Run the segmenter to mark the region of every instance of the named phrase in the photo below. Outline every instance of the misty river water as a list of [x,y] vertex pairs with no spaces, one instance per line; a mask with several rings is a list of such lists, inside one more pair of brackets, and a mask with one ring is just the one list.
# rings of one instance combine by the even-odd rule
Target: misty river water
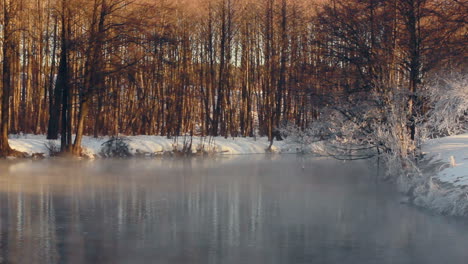
[[363,162],[342,162],[289,155],[280,156],[248,155],[231,158],[226,157],[182,159],[73,161],[69,160],[19,161],[0,161],[0,263],[231,263],[235,264],[254,263],[350,263],[447,264],[468,263],[468,225],[465,221],[436,215],[400,202],[400,197],[390,184],[383,184],[377,179],[375,170]]

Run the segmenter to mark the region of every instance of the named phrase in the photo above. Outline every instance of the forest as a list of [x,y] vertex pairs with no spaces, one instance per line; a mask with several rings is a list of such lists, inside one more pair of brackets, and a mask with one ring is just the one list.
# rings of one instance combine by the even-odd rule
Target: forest
[[[46,134],[48,139],[61,139],[61,151],[79,155],[83,136],[156,135],[171,137],[183,135],[241,137],[266,136],[271,140],[280,138],[280,130],[288,125],[304,131],[327,115],[327,109],[331,109],[369,135],[386,126],[391,127],[399,141],[416,141],[419,135],[418,126],[424,123],[424,114],[432,110],[426,92],[429,84],[441,76],[452,74],[466,75],[468,4],[459,0],[156,0],[1,0],[1,27],[0,157],[16,153],[8,144],[8,134]],[[321,127],[315,136],[328,137],[332,129],[328,127],[326,134]],[[388,151],[393,147],[377,140],[373,143]],[[369,116],[371,106],[382,114]],[[398,115],[398,120],[393,120],[390,112]]]

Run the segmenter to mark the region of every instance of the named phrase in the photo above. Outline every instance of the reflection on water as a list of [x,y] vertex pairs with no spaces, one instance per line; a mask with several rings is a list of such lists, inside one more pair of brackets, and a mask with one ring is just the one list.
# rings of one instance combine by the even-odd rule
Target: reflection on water
[[392,190],[378,184],[370,172],[360,163],[342,163],[326,160],[303,160],[294,156],[280,157],[248,156],[236,160],[214,159],[97,161],[51,161],[8,163],[0,162],[0,263],[426,263],[465,263],[468,258],[468,231],[466,225],[455,220],[431,215],[399,203]]

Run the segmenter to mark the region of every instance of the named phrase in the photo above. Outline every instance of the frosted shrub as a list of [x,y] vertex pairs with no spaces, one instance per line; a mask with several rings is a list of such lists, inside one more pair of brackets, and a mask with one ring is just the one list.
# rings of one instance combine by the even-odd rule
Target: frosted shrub
[[300,129],[289,124],[282,127],[281,131],[287,141],[296,143],[302,150],[307,149],[311,144],[322,142],[322,153],[335,158],[345,160],[367,159],[378,155],[385,163],[388,170],[387,175],[391,178],[395,179],[403,174],[409,177],[420,173],[414,161],[418,155],[417,151],[420,141],[411,140],[408,128],[408,114],[407,103],[409,96],[408,91],[392,89],[393,93],[357,93],[336,98],[327,108],[323,108],[317,120],[313,121],[307,129]]
[[218,152],[217,147],[214,140],[214,137],[202,137],[201,136],[200,141],[196,148],[196,153],[199,155],[212,155]]
[[292,123],[283,123],[278,130],[281,136],[289,146],[295,146],[297,152],[302,154],[311,153],[322,155],[329,155],[324,147],[325,142],[329,140],[333,134],[333,130],[329,126],[328,122],[323,122],[320,120],[316,120],[308,127],[304,129],[301,128]]
[[427,92],[430,102],[430,109],[427,115],[427,123],[425,124],[426,136],[431,138],[441,136],[459,134],[468,131],[468,76],[453,76],[453,75],[446,79],[439,78],[430,85]]
[[107,141],[102,144],[101,155],[102,157],[107,158],[123,158],[132,156],[132,155],[129,149],[129,139],[120,137],[112,137],[111,139]]
[[181,143],[178,136],[174,138],[172,145],[172,151],[168,153],[169,152],[164,153],[167,155],[186,156],[194,155],[193,154],[192,146],[193,140],[193,136],[185,135],[182,137]]
[[46,144],[45,145],[49,152],[49,156],[54,157],[52,156],[56,156],[61,152],[60,145],[56,143],[56,142],[52,140],[48,140]]

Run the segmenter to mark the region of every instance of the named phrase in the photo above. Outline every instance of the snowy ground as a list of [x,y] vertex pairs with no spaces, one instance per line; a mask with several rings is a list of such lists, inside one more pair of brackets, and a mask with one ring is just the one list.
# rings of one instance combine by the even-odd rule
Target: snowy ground
[[[203,145],[204,150],[224,155],[253,154],[265,153],[269,145],[267,138],[232,138],[216,137],[211,139],[207,138],[193,137],[192,146],[193,151]],[[184,143],[184,137],[178,137],[177,140],[159,136],[128,136],[128,142],[131,154],[155,155],[173,151],[174,147],[181,149]],[[58,146],[61,142],[52,140],[52,141],[47,140],[45,136],[41,135],[11,135],[9,141],[12,148],[30,155],[37,153],[42,153],[45,157],[49,156],[49,150],[47,146],[51,144]],[[92,158],[100,156],[103,143],[109,140],[109,137],[102,137],[98,138],[88,137],[83,137],[83,147],[85,156]],[[272,147],[272,151],[278,153],[278,152],[287,153],[295,152],[295,146],[287,145],[283,142],[279,142],[275,141]]]
[[414,190],[413,195],[415,204],[430,208],[440,213],[444,214],[460,216],[468,216],[468,133],[460,135],[431,140],[422,148],[425,154],[427,163],[421,166],[424,175],[424,179]]
[[436,177],[443,182],[448,182],[458,186],[468,186],[468,133],[465,134],[433,140],[428,143],[423,150],[426,153],[436,159],[444,162],[438,170]]

